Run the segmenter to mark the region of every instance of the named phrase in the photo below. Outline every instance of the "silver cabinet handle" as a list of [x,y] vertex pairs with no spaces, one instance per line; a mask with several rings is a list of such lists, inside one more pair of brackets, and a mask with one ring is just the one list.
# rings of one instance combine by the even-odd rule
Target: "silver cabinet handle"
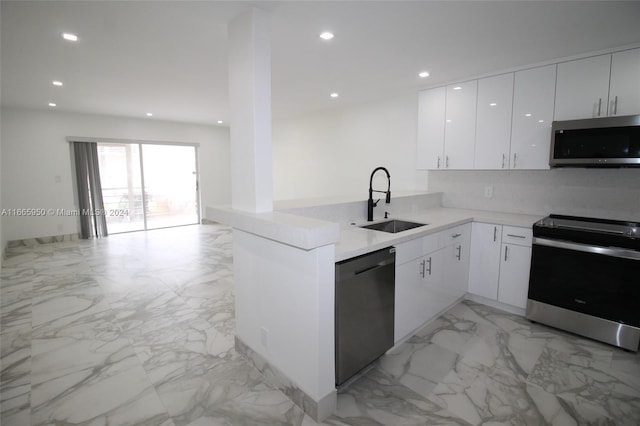
[[430,256],[427,261],[428,265],[427,271],[430,276],[432,273],[432,259]]
[[505,157],[506,157],[504,153],[502,155],[502,163],[501,168],[504,169],[505,167]]
[[437,168],[440,169],[440,164],[441,160],[440,156],[437,156]]
[[425,264],[426,262],[427,261],[423,260],[420,265],[421,265],[421,269],[420,274],[423,279],[425,276]]
[[513,160],[513,168],[516,168],[517,157],[517,153],[514,153]]
[[458,245],[457,250],[456,258],[460,261],[461,259],[461,245]]
[[614,106],[614,110],[613,114],[616,115],[617,115],[617,110],[618,96],[615,96]]
[[508,259],[508,246],[505,245],[505,252],[504,261],[507,261]]
[[452,234],[451,237],[453,238],[457,238],[461,236],[463,234],[459,233],[454,233],[456,234]]
[[494,226],[494,230],[493,239],[494,243],[497,239],[497,228],[498,227]]
[[525,239],[526,237],[527,236],[513,234],[507,234],[508,237],[511,237]]
[[447,156],[449,155],[445,156],[445,168],[449,168],[449,156]]
[[601,114],[601,104],[602,98],[599,98],[598,105],[598,109],[597,114],[598,118]]

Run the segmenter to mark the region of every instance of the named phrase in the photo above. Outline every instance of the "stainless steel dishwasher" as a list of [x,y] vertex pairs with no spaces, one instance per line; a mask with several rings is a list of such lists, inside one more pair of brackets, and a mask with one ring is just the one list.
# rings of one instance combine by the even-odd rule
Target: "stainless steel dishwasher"
[[395,248],[391,247],[336,263],[335,298],[335,341],[336,385],[341,386],[351,377],[386,352],[394,343],[395,264]]

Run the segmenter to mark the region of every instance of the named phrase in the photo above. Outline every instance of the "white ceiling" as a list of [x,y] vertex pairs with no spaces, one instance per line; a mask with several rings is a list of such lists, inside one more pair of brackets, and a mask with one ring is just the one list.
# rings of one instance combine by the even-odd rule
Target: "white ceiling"
[[[158,1],[42,1],[1,1],[1,105],[46,109],[49,102],[56,102],[58,110],[138,117],[152,111],[154,119],[211,124],[228,118],[227,73],[227,22],[252,5],[269,11],[272,25],[272,96],[274,117],[289,117],[329,108],[358,104],[481,74],[587,52],[640,42],[640,2],[524,1],[501,2],[359,1],[286,2]],[[81,38],[76,44],[63,41],[62,32],[74,32]],[[331,42],[320,41],[318,34],[326,29],[336,33]],[[425,68],[432,75],[422,80],[416,74]],[[61,89],[50,84],[54,78],[65,83]],[[328,96],[333,90],[341,94],[336,100]]]

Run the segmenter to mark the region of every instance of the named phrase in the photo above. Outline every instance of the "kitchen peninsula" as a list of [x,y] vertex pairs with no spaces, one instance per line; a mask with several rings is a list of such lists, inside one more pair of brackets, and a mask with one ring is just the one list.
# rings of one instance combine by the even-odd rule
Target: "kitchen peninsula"
[[[276,204],[276,211],[267,213],[249,213],[225,207],[207,207],[207,217],[234,228],[234,260],[236,311],[236,348],[248,357],[265,376],[315,419],[321,420],[335,411],[336,403],[334,345],[335,262],[391,246],[396,246],[440,233],[448,229],[473,222],[483,222],[530,229],[539,216],[446,208],[442,207],[442,194],[438,193],[399,194],[393,198],[389,207],[393,217],[429,224],[395,234],[360,228],[354,224],[366,223],[366,201],[327,201],[321,204],[287,203]],[[396,344],[402,339],[405,335],[396,337]]]

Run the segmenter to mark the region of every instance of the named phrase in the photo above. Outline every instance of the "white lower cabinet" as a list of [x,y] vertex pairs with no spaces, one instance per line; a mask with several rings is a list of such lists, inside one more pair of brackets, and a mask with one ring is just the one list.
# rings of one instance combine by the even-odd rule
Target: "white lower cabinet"
[[502,244],[499,282],[498,287],[498,301],[504,303],[521,308],[525,309],[527,300],[531,255],[532,251],[531,247],[522,246],[513,244]]
[[471,255],[469,275],[469,293],[524,309],[526,305],[529,277],[531,253],[532,229],[526,228],[474,222],[472,226],[471,247]]
[[435,317],[466,293],[468,275],[469,255],[470,225],[468,224],[396,245],[395,324],[395,341],[399,342],[423,325]]
[[472,226],[471,241],[471,254],[468,292],[473,294],[497,301],[498,293],[498,280],[500,268],[500,259],[502,232],[502,226],[499,225],[473,222]]
[[[441,279],[443,268],[440,254],[437,250],[431,253],[420,255],[422,251],[414,251],[414,255],[421,256],[400,264],[396,263],[395,308],[395,322],[394,333],[396,343],[400,340],[429,320],[438,299],[437,284]],[[404,248],[402,244],[396,246],[397,254],[396,258],[407,258],[402,251],[413,248],[414,243],[409,241]],[[438,238],[435,236],[428,236],[423,239]]]
[[448,245],[444,250],[444,277],[443,281],[445,288],[445,292],[449,297],[449,303],[453,303],[467,293],[468,286],[470,257],[471,224],[467,224],[445,231]]

